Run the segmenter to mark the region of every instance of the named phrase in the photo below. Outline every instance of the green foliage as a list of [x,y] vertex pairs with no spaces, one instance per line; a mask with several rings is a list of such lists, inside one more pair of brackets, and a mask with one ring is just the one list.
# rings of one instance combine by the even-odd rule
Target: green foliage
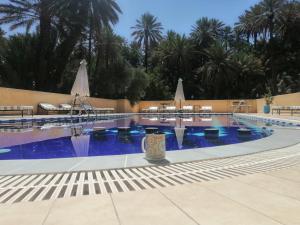
[[34,72],[36,67],[35,60],[35,53],[38,41],[37,35],[31,34],[25,35],[18,35],[12,36],[8,39],[4,45],[4,49],[1,50],[0,54],[1,54],[0,58],[2,59],[0,63],[0,74],[3,84],[8,87],[12,87],[26,89],[35,89],[35,82],[36,78]]
[[267,88],[267,92],[268,91],[264,96],[265,101],[266,105],[271,105],[273,102],[273,96],[270,88]]
[[132,35],[135,39],[139,46],[144,48],[143,49],[145,54],[144,60],[144,64],[146,69],[146,73],[148,70],[148,61],[149,55],[152,49],[156,46],[158,41],[162,40],[162,25],[155,16],[154,16],[149,13],[146,13],[141,16],[141,18],[136,21],[136,25],[132,27],[133,30]]
[[231,96],[239,96],[243,98],[255,98],[261,96],[264,92],[265,88],[263,84],[265,77],[264,68],[260,59],[256,57],[252,54],[244,51],[242,51],[231,54],[230,59],[232,61],[232,65],[234,69],[234,72],[236,75],[235,79],[232,85],[232,89],[233,92]]
[[141,51],[139,46],[138,43],[134,42],[133,42],[128,46],[129,45],[124,45],[122,51],[122,55],[123,55],[125,59],[127,59],[130,64],[134,67],[138,67],[142,66],[143,58],[142,51]]
[[132,105],[133,105],[139,101],[144,97],[146,93],[145,90],[147,88],[148,84],[148,79],[147,75],[143,70],[139,69],[132,69],[131,71],[132,75],[130,84],[127,89],[126,92],[126,96],[130,101]]
[[172,31],[168,31],[166,37],[162,40],[160,44],[156,49],[153,55],[152,61],[155,62],[157,71],[162,75],[164,80],[169,86],[171,90],[175,92],[176,86],[177,86],[177,82],[180,77],[187,77],[192,72],[191,68],[192,68],[191,62],[195,56],[196,51],[193,47],[192,42],[183,35],[178,34]]
[[198,69],[199,76],[206,89],[209,94],[215,98],[227,98],[231,97],[230,95],[232,84],[236,78],[234,76],[234,69],[231,59],[230,61],[230,56],[231,52],[225,49],[223,45],[217,42],[208,48],[204,50],[203,53],[208,59],[205,64]]
[[153,73],[148,74],[149,78],[149,84],[146,90],[146,94],[144,98],[144,99],[151,100],[157,100],[159,99],[164,100],[168,100],[172,98],[174,94],[171,93],[170,90],[169,86],[166,84],[162,78],[162,77],[158,72],[154,71]]
[[219,40],[221,38],[222,34],[224,31],[224,23],[216,19],[210,19],[206,17],[203,17],[196,21],[196,25],[193,26],[192,30],[191,37],[199,47],[207,47],[215,41]]

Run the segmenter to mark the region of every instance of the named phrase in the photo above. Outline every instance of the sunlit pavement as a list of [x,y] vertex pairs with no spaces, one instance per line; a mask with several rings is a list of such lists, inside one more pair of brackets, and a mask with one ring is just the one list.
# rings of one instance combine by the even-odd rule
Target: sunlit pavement
[[189,184],[159,189],[94,196],[59,199],[54,200],[28,203],[20,203],[0,206],[0,224],[11,225],[41,225],[60,224],[69,225],[84,224],[88,225],[93,224],[109,224],[160,225],[172,225],[195,224],[208,225],[212,224],[219,225],[227,224],[232,225],[254,225],[291,224],[295,225],[300,224],[300,165],[290,168],[266,173],[243,176],[236,178],[217,181]]

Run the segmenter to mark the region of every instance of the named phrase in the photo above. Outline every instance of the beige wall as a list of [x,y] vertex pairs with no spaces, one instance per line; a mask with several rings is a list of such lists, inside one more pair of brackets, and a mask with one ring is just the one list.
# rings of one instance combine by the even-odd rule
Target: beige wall
[[[42,102],[49,103],[56,105],[63,103],[70,103],[72,100],[72,96],[64,94],[51,93],[45,92],[41,92],[17,89],[5,88],[0,87],[0,105],[31,105],[35,107],[35,113],[38,103]],[[174,104],[174,101],[142,101],[138,104],[131,106],[130,102],[126,99],[114,100],[110,99],[94,98],[88,98],[91,104],[96,107],[106,107],[115,108],[116,112],[123,113],[135,113],[141,111],[141,110],[150,106],[158,106],[160,107],[162,103]],[[183,103],[183,105],[203,106],[207,105],[213,107],[213,111],[221,113],[228,112],[232,112],[232,100],[188,100]],[[275,96],[273,105],[300,105],[300,92],[297,93],[284,95]],[[264,99],[258,99],[256,100],[247,100],[247,104],[252,105],[249,112],[254,113],[263,111]]]
[[117,100],[117,108],[116,108],[118,112],[129,113],[138,113],[139,111],[139,104],[136,104],[132,106],[128,100],[126,99],[119,99],[121,100]]
[[[272,105],[285,106],[300,106],[300,92],[297,93],[289,94],[274,96],[274,100]],[[265,105],[265,101],[262,97],[262,99],[257,99],[257,112],[259,113],[263,112],[263,106]]]
[[[35,113],[37,109],[37,105],[40,103],[50,103],[56,105],[58,105],[62,103],[71,103],[73,97],[70,95],[53,93],[24,90],[18,89],[4,88],[0,88],[0,105],[31,105],[35,107]],[[94,106],[97,107],[111,107],[117,109],[117,100],[104,99],[96,98],[89,98],[90,103]]]

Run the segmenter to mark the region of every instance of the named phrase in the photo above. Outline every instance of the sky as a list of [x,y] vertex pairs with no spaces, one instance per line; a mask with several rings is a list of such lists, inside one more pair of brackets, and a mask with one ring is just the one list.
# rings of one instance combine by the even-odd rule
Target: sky
[[[136,21],[143,13],[148,12],[156,16],[162,24],[164,28],[164,33],[168,30],[173,30],[179,33],[188,35],[190,32],[192,27],[198,19],[205,16],[211,18],[216,18],[223,21],[227,25],[234,25],[234,23],[238,21],[238,17],[247,9],[259,1],[260,0],[116,0],[123,12],[119,17],[119,22],[114,27],[115,32],[130,41],[132,40],[131,35],[132,31],[131,27],[135,25]],[[7,0],[0,0],[0,4],[9,1]],[[1,27],[8,31],[7,25]]]
[[211,18],[216,18],[223,21],[227,25],[234,25],[234,23],[238,21],[238,17],[247,9],[258,2],[258,0],[116,0],[124,13],[119,17],[119,22],[115,27],[115,32],[131,40],[131,35],[132,31],[131,27],[135,25],[136,21],[143,13],[148,12],[156,16],[162,24],[164,28],[164,33],[168,30],[174,30],[179,33],[184,34],[189,34],[192,27],[198,19],[205,16]]

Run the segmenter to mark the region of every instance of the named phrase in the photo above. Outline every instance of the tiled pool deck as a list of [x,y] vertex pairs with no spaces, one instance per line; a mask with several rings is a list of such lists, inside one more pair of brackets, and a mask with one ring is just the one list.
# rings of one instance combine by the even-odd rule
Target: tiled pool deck
[[[11,225],[46,225],[55,224],[74,225],[79,224],[154,225],[182,225],[195,224],[200,225],[296,225],[300,225],[300,137],[298,128],[277,128],[272,139],[267,140],[267,146],[278,149],[241,156],[161,166],[81,172],[8,176],[0,176],[0,224]],[[262,142],[253,142],[251,148],[256,149],[265,146]],[[247,150],[241,146],[236,148],[236,151]],[[299,121],[296,117],[288,121]],[[264,115],[250,115],[260,117]],[[190,160],[188,156],[185,160]]]
[[74,225],[78,224],[92,225],[96,224],[117,225],[223,225],[300,225],[300,165],[285,169],[264,173],[256,173],[256,174],[206,182],[199,182],[141,191],[119,193],[71,198],[64,198],[45,201],[19,203],[7,205],[0,205],[0,224],[11,225]]

